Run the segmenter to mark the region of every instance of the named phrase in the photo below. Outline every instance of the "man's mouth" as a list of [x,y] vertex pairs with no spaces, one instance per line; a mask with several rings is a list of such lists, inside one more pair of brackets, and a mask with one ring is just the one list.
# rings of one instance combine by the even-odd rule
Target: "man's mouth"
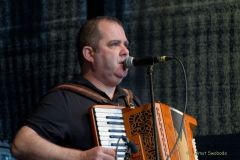
[[124,64],[124,61],[123,61],[118,64],[121,64],[124,70],[128,70],[127,69]]
[[127,68],[125,66],[125,59],[122,61],[118,63],[121,64],[122,64],[124,69],[126,70]]
[[124,61],[120,61],[119,64],[124,64]]

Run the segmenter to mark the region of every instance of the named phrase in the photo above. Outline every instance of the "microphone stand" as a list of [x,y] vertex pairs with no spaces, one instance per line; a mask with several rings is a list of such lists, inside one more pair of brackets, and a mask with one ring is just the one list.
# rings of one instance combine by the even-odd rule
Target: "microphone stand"
[[156,160],[160,160],[160,158],[158,152],[158,137],[157,139],[158,135],[157,126],[156,120],[156,116],[155,103],[154,96],[153,81],[153,69],[154,63],[152,66],[151,64],[148,68],[149,82],[150,88],[151,104],[152,119],[153,125],[153,129],[154,145]]

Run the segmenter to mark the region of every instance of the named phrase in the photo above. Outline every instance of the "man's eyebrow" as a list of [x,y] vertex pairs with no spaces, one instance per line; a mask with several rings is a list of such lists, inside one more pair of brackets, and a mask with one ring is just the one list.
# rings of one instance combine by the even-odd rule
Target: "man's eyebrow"
[[119,40],[110,40],[108,43],[109,45],[114,44],[120,44],[122,42]]
[[[120,40],[112,40],[108,42],[108,45],[117,44],[121,44],[122,41]],[[127,47],[129,47],[129,41],[123,41],[123,44]]]

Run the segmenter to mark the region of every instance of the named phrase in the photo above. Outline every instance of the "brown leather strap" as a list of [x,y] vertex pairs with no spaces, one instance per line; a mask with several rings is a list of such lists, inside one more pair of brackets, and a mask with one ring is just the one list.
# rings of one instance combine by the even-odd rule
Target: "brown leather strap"
[[50,92],[56,90],[60,89],[61,90],[66,90],[74,92],[85,96],[101,104],[114,104],[106,98],[97,93],[91,89],[82,85],[69,83],[63,83],[65,84],[61,84],[57,86],[51,90],[50,91]]
[[128,107],[130,108],[134,108],[135,106],[133,102],[133,95],[132,91],[131,91],[127,89],[123,88],[123,90],[127,95],[125,98],[125,100],[127,104]]
[[[65,83],[57,86],[51,90],[50,91],[50,92],[56,90],[60,89],[64,90],[68,90],[82,95],[87,97],[101,104],[115,104],[106,98],[97,93],[93,90],[85,86],[78,84],[69,83]],[[123,89],[123,91],[128,95],[125,97],[125,101],[127,105],[127,107],[134,108],[135,106],[133,102],[133,94],[130,90],[126,89]]]

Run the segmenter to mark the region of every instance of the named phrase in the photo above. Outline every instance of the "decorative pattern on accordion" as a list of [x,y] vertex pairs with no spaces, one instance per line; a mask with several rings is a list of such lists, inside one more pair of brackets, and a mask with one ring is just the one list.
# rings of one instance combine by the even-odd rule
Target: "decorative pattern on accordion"
[[153,136],[152,119],[151,121],[152,114],[150,108],[136,108],[132,110],[127,108],[122,110],[124,114],[123,114],[125,125],[126,133],[130,140],[132,136],[140,135],[143,145],[144,150],[146,157],[147,160],[154,160],[155,156],[154,147],[154,140]]

